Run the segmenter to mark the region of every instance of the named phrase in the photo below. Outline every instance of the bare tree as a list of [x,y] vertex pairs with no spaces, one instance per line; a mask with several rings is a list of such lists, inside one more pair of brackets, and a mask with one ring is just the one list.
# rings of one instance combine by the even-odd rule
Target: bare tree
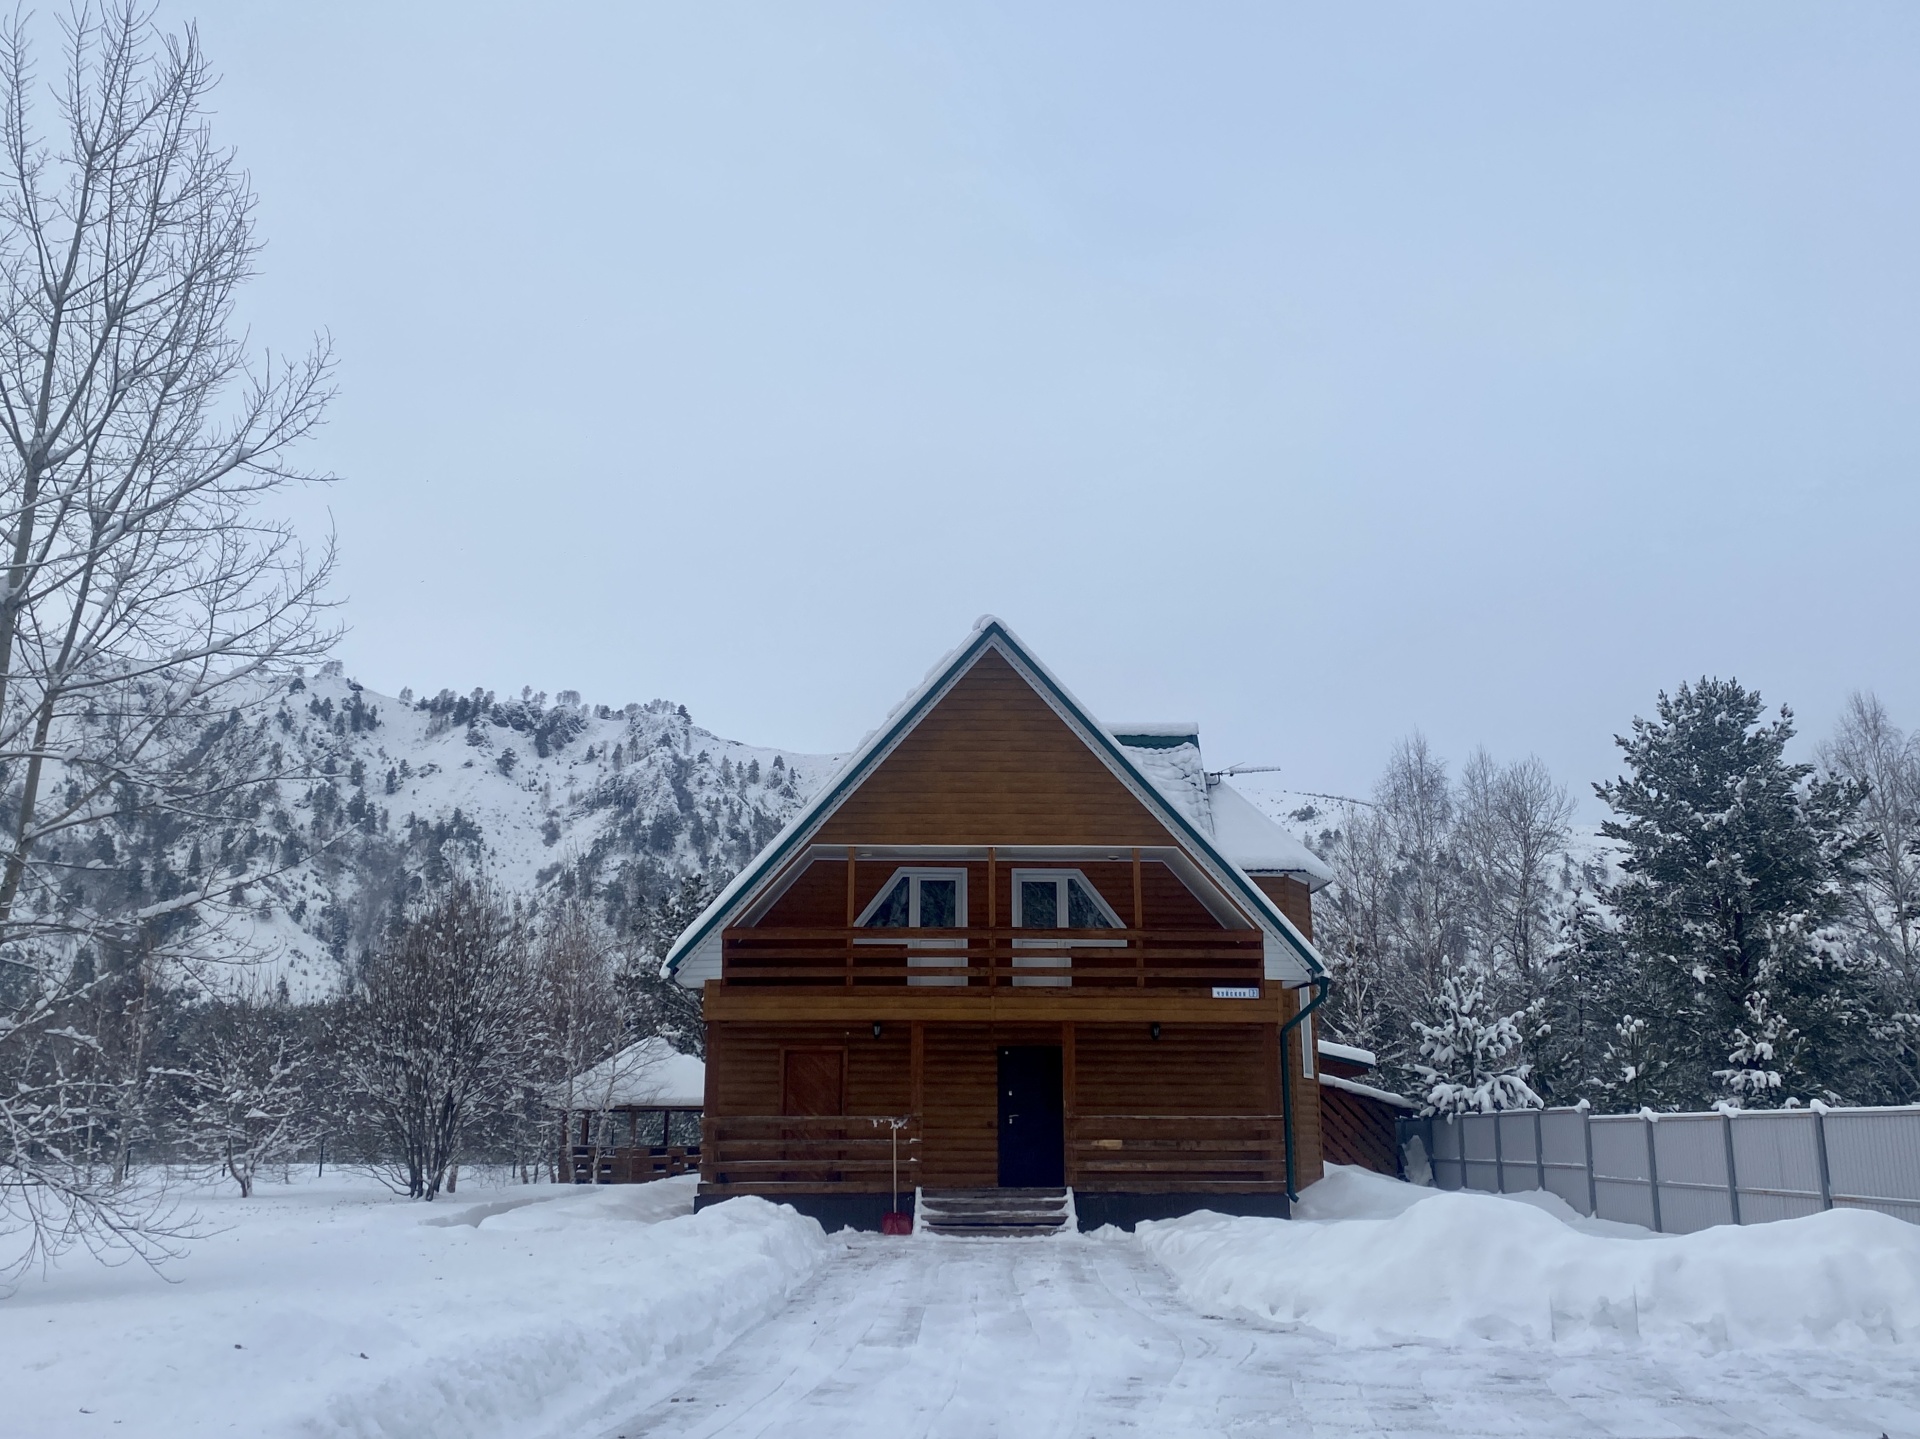
[[332,549],[312,557],[263,506],[304,475],[289,466],[288,450],[319,422],[328,394],[329,357],[323,345],[297,361],[249,360],[234,301],[257,256],[252,194],[231,153],[215,146],[205,118],[213,78],[193,31],[163,36],[138,11],[71,11],[45,129],[25,19],[0,28],[0,1007],[0,1226],[33,1225],[43,1253],[68,1242],[136,1245],[143,1208],[100,1179],[96,1100],[128,1088],[88,1015],[131,954],[147,967],[207,946],[204,921],[243,902],[250,872],[205,875],[165,897],[136,887],[113,838],[139,827],[152,842],[181,850],[234,812],[278,763],[260,726],[245,720],[272,670],[315,656],[329,644],[322,600]]
[[472,880],[458,880],[442,892],[391,941],[368,958],[359,989],[344,1011],[343,1077],[385,1136],[394,1186],[411,1196],[431,1200],[440,1192],[474,1125],[508,1105],[524,1082],[540,1035],[522,928],[490,891]]
[[1456,838],[1457,806],[1444,761],[1432,752],[1423,735],[1416,734],[1395,748],[1375,795],[1376,808],[1384,820],[1393,865],[1388,930],[1406,979],[1425,1000],[1437,997],[1445,974],[1464,953],[1470,931]]
[[1854,946],[1863,951],[1889,1003],[1878,1053],[1896,1070],[1889,1098],[1904,1102],[1920,1091],[1920,737],[1903,732],[1872,693],[1856,692],[1851,697],[1830,741],[1822,747],[1820,757],[1827,771],[1862,785],[1866,792],[1856,822],[1872,843],[1850,876],[1848,928]]
[[1334,870],[1335,881],[1316,901],[1315,941],[1332,966],[1335,984],[1331,993],[1327,1023],[1333,1036],[1377,1051],[1391,1047],[1397,1036],[1395,1019],[1400,988],[1396,955],[1390,935],[1394,872],[1390,827],[1385,817],[1373,806],[1354,803],[1340,811],[1335,824],[1321,832],[1315,846]]
[[1461,772],[1457,841],[1471,891],[1477,951],[1495,975],[1507,975],[1527,1002],[1539,998],[1543,985],[1543,966],[1555,948],[1559,923],[1557,882],[1564,870],[1573,803],[1565,787],[1556,782],[1541,760],[1532,757],[1502,767],[1482,748],[1475,752]]
[[166,1076],[178,1082],[180,1119],[189,1148],[236,1182],[243,1197],[250,1197],[260,1168],[285,1161],[306,1147],[317,1131],[308,1090],[312,1059],[291,1006],[270,1002],[250,992],[211,1001],[193,1016],[195,1033],[188,1064]]
[[1397,746],[1369,804],[1349,804],[1338,827],[1322,836],[1321,846],[1337,877],[1321,907],[1317,936],[1333,960],[1337,978],[1329,1027],[1340,1037],[1377,1050],[1389,1073],[1406,1073],[1419,1044],[1412,1020],[1428,1013],[1439,1000],[1445,978],[1465,956],[1471,935],[1466,885],[1456,839],[1457,807],[1445,764],[1417,734]]
[[[547,1074],[551,1080],[536,1112],[544,1121],[547,1102],[564,1113],[598,1111],[603,1132],[614,1086],[627,1077],[610,1059],[620,1051],[627,1037],[615,977],[620,965],[620,948],[611,930],[582,898],[571,896],[561,899],[545,917],[535,949],[535,980]],[[562,1133],[551,1153],[551,1171],[556,1179],[567,1173],[570,1138]],[[585,1077],[592,1070],[598,1092],[587,1092]],[[604,1131],[595,1142],[607,1144]],[[544,1125],[546,1134],[554,1135],[551,1125]]]

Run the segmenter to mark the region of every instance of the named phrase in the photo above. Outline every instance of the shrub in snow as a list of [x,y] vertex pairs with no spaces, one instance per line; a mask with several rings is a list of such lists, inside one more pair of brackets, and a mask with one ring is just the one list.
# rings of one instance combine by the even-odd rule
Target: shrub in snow
[[162,1075],[176,1084],[176,1111],[189,1151],[236,1181],[244,1198],[251,1195],[260,1168],[290,1159],[308,1146],[315,1134],[312,1099],[306,1091],[313,1060],[291,1005],[266,1003],[251,995],[210,1002],[192,1018],[185,1064]]
[[1541,1099],[1526,1083],[1531,1066],[1516,1057],[1521,1041],[1518,1014],[1488,1016],[1485,969],[1470,962],[1448,972],[1443,978],[1436,1023],[1415,1022],[1423,1062],[1413,1067],[1427,1087],[1423,1114],[1436,1115],[1541,1107]]

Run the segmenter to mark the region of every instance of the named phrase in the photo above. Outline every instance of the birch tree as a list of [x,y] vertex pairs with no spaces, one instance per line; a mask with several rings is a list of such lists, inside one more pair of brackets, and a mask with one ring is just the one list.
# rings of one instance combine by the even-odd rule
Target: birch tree
[[1573,808],[1571,797],[1537,757],[1499,766],[1484,749],[1476,751],[1461,771],[1460,816],[1456,834],[1472,898],[1476,952],[1498,972],[1508,973],[1527,1000],[1539,999],[1545,987],[1544,969],[1555,946],[1560,895],[1557,882],[1565,867]]
[[606,1129],[613,1086],[626,1077],[614,1063],[601,1070],[598,1092],[588,1092],[581,1083],[586,1072],[618,1052],[627,1038],[616,981],[619,947],[611,930],[579,896],[562,898],[545,918],[535,950],[535,984],[548,1086],[535,1099],[532,1118],[559,1144],[551,1150],[551,1171],[557,1179],[570,1168],[570,1135],[553,1127],[547,1104],[568,1117],[577,1111],[597,1111],[601,1120],[595,1142],[604,1147],[610,1143]]
[[232,153],[215,145],[206,117],[213,76],[193,30],[163,35],[137,10],[72,10],[61,27],[65,51],[42,83],[24,17],[0,28],[0,1228],[31,1226],[42,1251],[70,1242],[120,1243],[140,1234],[140,1219],[101,1178],[94,1100],[126,1083],[86,1016],[102,986],[205,947],[206,922],[243,901],[249,873],[206,873],[179,893],[143,891],[115,835],[181,849],[242,809],[277,758],[249,714],[272,671],[316,657],[330,641],[322,595],[333,556],[308,553],[274,509],[284,490],[310,477],[292,466],[290,450],[319,423],[330,389],[325,345],[291,360],[253,355],[233,309],[258,255],[252,192]]
[[1852,694],[1832,737],[1820,752],[1825,770],[1850,781],[1865,794],[1854,827],[1868,843],[1850,875],[1847,929],[1851,945],[1861,952],[1882,995],[1882,1014],[1872,1054],[1879,1076],[1878,1092],[1870,1096],[1879,1102],[1910,1103],[1920,1094],[1920,739],[1900,729],[1874,694]]

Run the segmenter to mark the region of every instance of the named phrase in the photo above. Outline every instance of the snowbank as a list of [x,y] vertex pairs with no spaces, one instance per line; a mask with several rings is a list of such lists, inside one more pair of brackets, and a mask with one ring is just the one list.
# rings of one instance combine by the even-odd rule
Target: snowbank
[[1171,1273],[1187,1301],[1212,1312],[1231,1310],[1361,1343],[1487,1339],[1557,1344],[1673,1343],[1708,1349],[1780,1345],[1920,1342],[1920,1228],[1867,1210],[1836,1210],[1789,1221],[1666,1237],[1580,1219],[1551,1196],[1506,1197],[1426,1190],[1360,1171],[1331,1166],[1328,1178],[1303,1193],[1295,1221],[1201,1215],[1139,1226],[1140,1243]]
[[330,1178],[327,1184],[265,1190],[250,1203],[211,1196],[194,1202],[211,1224],[226,1226],[169,1269],[171,1284],[141,1269],[102,1270],[74,1264],[0,1302],[0,1352],[8,1355],[8,1393],[0,1433],[150,1436],[437,1436],[559,1436],[606,1408],[671,1385],[785,1300],[831,1249],[818,1225],[787,1208],[745,1198],[691,1214],[692,1179],[611,1187],[499,1187],[475,1203],[412,1204]]

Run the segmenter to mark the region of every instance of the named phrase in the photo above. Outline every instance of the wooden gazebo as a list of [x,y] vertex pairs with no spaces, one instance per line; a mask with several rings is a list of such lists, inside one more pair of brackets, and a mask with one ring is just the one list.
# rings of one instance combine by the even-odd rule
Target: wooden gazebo
[[555,1106],[563,1110],[562,1150],[568,1157],[565,1177],[575,1184],[640,1183],[698,1170],[706,1068],[701,1060],[678,1052],[656,1036],[631,1045],[574,1078]]

